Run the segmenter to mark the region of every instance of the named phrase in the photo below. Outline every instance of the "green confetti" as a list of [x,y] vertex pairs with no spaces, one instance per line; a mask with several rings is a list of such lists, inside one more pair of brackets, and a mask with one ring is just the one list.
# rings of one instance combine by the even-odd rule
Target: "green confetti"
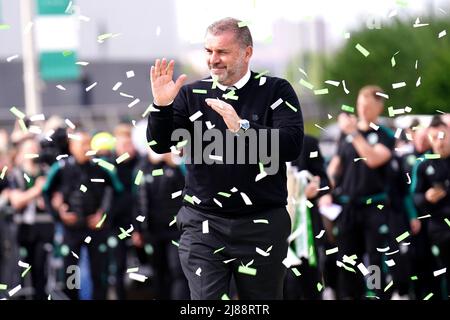
[[23,132],[27,133],[28,131],[27,127],[23,119],[19,119],[18,122],[20,127]]
[[104,213],[101,220],[97,223],[96,228],[100,228],[104,222],[106,218],[107,214],[105,213]]
[[295,112],[297,112],[297,109],[293,106],[287,101],[285,101],[286,105]]
[[109,38],[112,37],[113,34],[111,33],[104,33],[106,34],[102,34],[97,37],[97,40],[100,42]]
[[221,300],[230,300],[230,299],[226,293],[225,293],[221,296]]
[[439,159],[441,157],[440,154],[425,154],[425,159]]
[[191,196],[190,196],[186,194],[183,199],[188,202],[192,204],[193,205],[195,204]]
[[408,231],[405,232],[396,238],[396,241],[399,243],[405,239],[410,235]]
[[404,0],[396,0],[396,4],[400,6],[405,7],[408,5],[408,2]]
[[176,146],[177,149],[179,149],[185,146],[186,144],[187,146],[188,140],[184,140],[179,142],[178,142]]
[[193,93],[202,94],[207,94],[207,90],[203,89],[193,89],[192,91]]
[[263,76],[269,73],[269,70],[264,70],[266,71],[263,71],[257,74],[254,78],[254,79],[258,79]]
[[149,142],[148,145],[150,147],[155,145],[158,143],[154,140],[153,140]]
[[143,177],[143,171],[139,170],[136,175],[134,182],[135,185],[140,185],[142,177]]
[[179,247],[179,243],[173,240],[172,241],[171,240],[172,244],[178,247]]
[[371,53],[361,45],[359,43],[357,44],[356,44],[355,48],[362,54],[366,57]]
[[231,194],[224,192],[218,192],[218,195],[220,195],[224,197],[228,197],[227,198],[231,196]]
[[241,28],[247,26],[248,26],[249,23],[244,21],[240,21],[238,24],[238,27]]
[[302,78],[299,82],[300,84],[301,85],[311,90],[313,90],[314,86],[310,83]]
[[327,94],[329,93],[328,88],[323,89],[315,90],[314,89],[314,94],[317,95],[322,95]]
[[392,67],[395,67],[396,63],[395,59],[395,55],[396,55],[401,51],[397,51],[392,57],[391,59],[391,63]]
[[447,224],[450,228],[450,220],[448,218],[444,218],[444,220]]
[[31,268],[31,266],[30,266],[22,272],[21,276],[22,278],[28,273]]
[[73,54],[73,51],[67,50],[66,50],[62,52],[63,56],[65,57],[69,56]]
[[345,111],[346,112],[354,113],[354,107],[352,107],[344,104],[341,106],[341,110]]
[[433,293],[429,293],[423,300],[429,300],[434,294]]
[[121,227],[120,228],[121,234],[118,236],[120,240],[122,240],[127,237],[130,237],[131,236],[126,230]]
[[152,171],[152,176],[162,176],[164,174],[163,169],[156,169]]
[[175,224],[176,222],[176,216],[174,216],[173,220],[169,223],[169,227]]
[[12,27],[10,25],[6,24],[0,24],[0,30],[8,30]]
[[366,205],[370,205],[372,202],[372,198],[368,198],[366,201]]
[[356,272],[353,268],[349,267],[344,264],[343,265],[344,269],[351,272],[356,273]]
[[7,166],[4,166],[0,174],[0,179],[3,180],[6,174],[6,172],[8,168]]
[[222,247],[218,249],[217,249],[212,253],[215,254],[219,252],[224,250],[225,248],[226,247]]
[[384,292],[385,292],[393,285],[393,281],[391,280],[388,285],[384,288]]
[[22,119],[26,118],[25,117],[25,114],[18,109],[14,106],[10,108],[10,112],[14,114],[17,118]]
[[389,108],[388,106],[388,111],[389,117],[394,117],[395,115],[394,109],[391,105]]
[[227,99],[236,100],[234,101],[238,100],[238,96],[235,95],[235,90],[232,90],[227,93],[222,95],[223,98]]
[[6,285],[8,284],[4,284],[0,283],[0,290],[6,290],[8,286]]
[[239,265],[238,272],[240,273],[249,275],[254,276],[256,275],[257,271],[256,269],[250,267],[240,266]]
[[385,206],[380,204],[376,206],[378,207],[377,208],[380,210],[382,210],[384,207]]
[[102,159],[99,159],[98,164],[100,166],[104,168],[109,171],[114,171],[115,167],[114,165]]
[[411,279],[413,281],[418,280],[418,277],[416,276],[411,276],[410,280]]
[[318,292],[322,292],[321,291],[323,287],[324,286],[320,283],[317,283],[317,288]]
[[297,276],[297,277],[301,275],[301,274],[298,270],[298,269],[294,267],[294,268],[291,269],[295,276]]

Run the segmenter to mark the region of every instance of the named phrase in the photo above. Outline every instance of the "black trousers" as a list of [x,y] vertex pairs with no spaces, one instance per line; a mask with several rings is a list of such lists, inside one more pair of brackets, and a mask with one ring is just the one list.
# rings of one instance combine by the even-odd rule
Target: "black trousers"
[[345,205],[342,212],[337,220],[338,231],[337,242],[339,250],[337,256],[341,262],[344,254],[349,257],[355,254],[357,255],[356,265],[352,266],[348,265],[357,271],[354,273],[343,268],[339,268],[338,291],[338,299],[360,299],[364,298],[366,288],[363,276],[357,266],[362,261],[368,269],[369,266],[362,260],[365,254],[367,254],[370,265],[378,266],[380,271],[379,288],[372,289],[379,298],[386,296],[383,291],[386,284],[385,274],[383,271],[386,267],[383,262],[383,254],[377,251],[376,248],[385,248],[388,244],[388,235],[380,229],[383,225],[387,225],[389,211],[389,207],[385,205],[381,211],[376,207],[376,203],[371,205],[355,206]]
[[[152,264],[154,268],[155,274],[153,283],[155,288],[155,298],[159,300],[189,300],[189,289],[187,280],[182,270],[177,247],[172,243],[172,239],[165,237],[152,237],[151,242],[154,249]],[[174,237],[173,240],[178,241],[178,237]]]
[[46,287],[48,275],[48,252],[45,248],[45,244],[52,244],[54,232],[54,225],[49,223],[39,224],[29,225],[23,224],[19,226],[18,241],[20,246],[26,249],[27,253],[27,256],[24,261],[28,263],[33,267],[30,270],[32,285],[34,289],[34,299],[39,300],[43,300],[47,299]]
[[[282,299],[284,278],[286,273],[286,267],[281,263],[287,254],[287,238],[290,234],[291,226],[290,218],[285,208],[274,208],[259,212],[248,216],[228,218],[203,213],[190,207],[185,206],[180,209],[177,218],[177,226],[182,232],[179,244],[179,255],[184,274],[188,280],[192,300],[221,299],[223,294],[229,295],[230,281],[233,274],[235,280],[237,292],[239,299]],[[256,269],[256,275],[249,275],[237,271],[243,265]],[[209,233],[202,233],[202,223],[208,220]],[[266,219],[268,223],[254,223],[254,219]],[[256,252],[256,247],[266,252],[266,257]]]
[[[444,217],[432,217],[429,222],[429,227],[428,231],[430,236],[431,242],[436,245],[439,249],[439,254],[438,258],[439,268],[445,268],[448,270],[444,274],[438,277],[445,277],[446,289],[444,291],[448,296],[450,291],[450,233],[450,229],[444,220]],[[448,299],[448,297],[443,297],[443,298]]]
[[[84,244],[87,247],[89,256],[90,270],[92,281],[92,296],[93,300],[105,300],[106,298],[108,283],[107,284],[108,268],[108,251],[105,246],[105,250],[100,250],[101,244],[106,245],[107,238],[109,233],[107,229],[94,230],[86,229],[71,229],[64,227],[64,242],[69,248],[72,251],[80,257],[81,248]],[[67,285],[67,280],[72,274],[67,272],[69,266],[74,265],[78,265],[79,260],[70,253],[64,258],[66,281],[66,287],[64,291],[71,300],[79,300],[79,290],[75,288],[69,288]],[[84,243],[84,241],[87,236],[91,236],[91,240],[89,244]]]
[[[284,295],[284,299],[289,300],[321,300],[321,293],[317,289],[317,284],[321,282],[320,272],[317,266],[310,266],[308,260],[302,258],[302,264],[298,266],[294,266],[288,270],[285,279]],[[292,268],[296,267],[295,268],[302,274],[298,277],[293,273]]]

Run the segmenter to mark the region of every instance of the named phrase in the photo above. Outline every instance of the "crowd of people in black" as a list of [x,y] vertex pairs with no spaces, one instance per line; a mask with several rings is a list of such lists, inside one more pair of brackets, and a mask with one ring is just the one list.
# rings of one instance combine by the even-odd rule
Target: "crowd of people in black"
[[[330,159],[323,159],[317,138],[306,135],[301,156],[288,166],[289,211],[293,224],[289,252],[295,257],[285,264],[288,269],[285,281],[284,298],[313,300],[328,299],[448,299],[450,284],[450,123],[449,115],[438,115],[425,124],[415,120],[405,130],[380,125],[379,118],[384,109],[381,87],[368,86],[361,89],[357,102],[356,115],[343,111],[337,119],[341,131],[336,154]],[[125,123],[118,124],[106,143],[94,145],[91,133],[78,126],[66,126],[63,120],[52,116],[43,127],[42,132],[54,132],[49,137],[29,129],[38,124],[27,121],[27,131],[17,125],[12,134],[0,130],[0,285],[0,298],[16,298],[8,295],[8,290],[22,283],[23,290],[27,283],[32,289],[28,297],[47,300],[55,289],[55,281],[50,281],[49,271],[62,283],[62,296],[71,299],[80,299],[79,288],[68,288],[68,268],[79,263],[82,246],[87,249],[93,300],[130,298],[129,268],[137,267],[131,263],[149,264],[153,271],[150,276],[152,299],[189,299],[189,289],[180,264],[177,245],[180,235],[175,222],[177,213],[182,205],[185,171],[182,157],[173,153],[157,154],[149,147],[145,155],[138,152],[132,140],[133,125]],[[303,225],[303,235],[295,235],[296,228]],[[336,218],[326,213],[333,210],[339,211]],[[239,298],[232,288],[230,297]],[[305,242],[296,241],[304,236]],[[306,250],[299,249],[305,243]]]

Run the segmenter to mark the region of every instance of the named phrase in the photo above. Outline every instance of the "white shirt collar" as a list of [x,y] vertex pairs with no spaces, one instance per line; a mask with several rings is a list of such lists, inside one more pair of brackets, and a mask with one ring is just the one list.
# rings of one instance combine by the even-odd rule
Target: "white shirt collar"
[[251,76],[251,72],[250,69],[248,69],[246,74],[239,80],[234,84],[230,86],[226,86],[219,83],[217,83],[217,86],[223,91],[228,90],[226,89],[233,86],[236,87],[237,89],[241,89],[249,80]]

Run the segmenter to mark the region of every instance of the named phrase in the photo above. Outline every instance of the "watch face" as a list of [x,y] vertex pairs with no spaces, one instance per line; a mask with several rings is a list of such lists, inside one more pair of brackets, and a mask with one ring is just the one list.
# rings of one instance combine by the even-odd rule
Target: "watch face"
[[240,127],[244,130],[245,130],[249,129],[250,125],[249,121],[247,120],[241,120],[240,125]]

